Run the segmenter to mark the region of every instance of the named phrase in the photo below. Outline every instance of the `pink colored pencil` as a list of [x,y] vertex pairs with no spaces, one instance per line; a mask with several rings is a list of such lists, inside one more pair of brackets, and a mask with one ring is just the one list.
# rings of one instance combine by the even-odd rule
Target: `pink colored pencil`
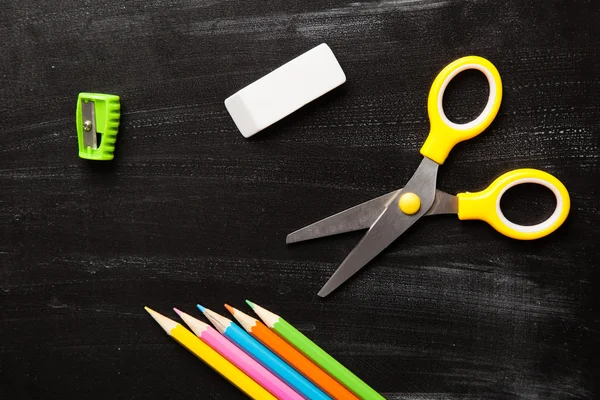
[[210,326],[203,322],[175,308],[174,310],[197,336],[204,342],[236,366],[273,395],[279,399],[284,400],[304,400],[301,396],[260,364]]

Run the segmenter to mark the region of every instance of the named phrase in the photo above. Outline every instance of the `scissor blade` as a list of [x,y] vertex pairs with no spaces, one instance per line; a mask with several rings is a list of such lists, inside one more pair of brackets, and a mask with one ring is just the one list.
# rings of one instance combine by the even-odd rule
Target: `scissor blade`
[[382,214],[390,200],[399,193],[402,189],[375,198],[323,219],[289,234],[286,238],[286,244],[288,244],[318,238],[357,230],[369,228],[378,217]]
[[458,200],[456,196],[447,193],[436,189],[435,198],[433,203],[425,215],[426,216],[436,215],[443,214],[458,214]]
[[372,226],[355,248],[354,248],[318,293],[319,296],[324,297],[329,294],[357,272],[382,251],[404,232],[413,223],[412,219],[404,218],[406,216],[401,215],[391,208],[388,208]]
[[[425,157],[416,171],[403,190],[405,192],[419,193],[422,207],[417,213],[410,215],[404,214],[397,206],[388,206],[370,228],[363,238],[342,263],[319,292],[318,296],[325,297],[357,272],[401,235],[430,209],[434,202],[436,194],[435,186],[438,164]],[[392,197],[391,201],[395,201],[397,197]]]
[[[370,200],[326,218],[293,232],[287,236],[286,241],[287,244],[349,232],[369,228],[383,212],[391,200],[403,190],[399,189],[395,191]],[[436,190],[435,200],[433,204],[424,216],[444,214],[457,214],[457,197],[439,190]]]

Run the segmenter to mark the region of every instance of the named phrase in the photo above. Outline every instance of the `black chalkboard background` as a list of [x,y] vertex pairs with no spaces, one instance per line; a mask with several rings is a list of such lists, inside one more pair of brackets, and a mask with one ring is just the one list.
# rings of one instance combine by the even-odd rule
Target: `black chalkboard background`
[[[123,1],[4,0],[0,20],[0,398],[139,398],[244,398],[236,389],[166,336],[142,308],[146,304],[174,318],[173,305],[193,314],[196,302],[224,313],[224,301],[247,311],[242,299],[249,298],[287,318],[386,397],[418,399],[590,399],[598,397],[599,278],[600,17],[598,1],[466,1],[406,0],[377,2],[168,0]],[[539,241],[521,242],[503,237],[484,223],[459,221],[453,216],[424,219],[343,287],[324,300],[315,294],[363,234],[359,232],[287,247],[286,234],[311,222],[403,185],[421,160],[419,149],[428,131],[426,97],[434,77],[450,61],[474,53],[494,62],[503,77],[504,99],[497,119],[483,135],[457,146],[440,170],[439,188],[452,193],[479,190],[508,169],[530,167],[543,169],[563,180],[573,199],[570,218],[556,233]],[[222,103],[226,97],[284,63],[324,41],[330,45],[347,75],[348,83],[247,141],[239,134]],[[121,95],[122,114],[115,161],[92,164],[77,157],[75,118],[76,95],[83,90]],[[485,79],[478,73],[464,73],[449,87],[445,101],[450,118],[462,123],[480,112],[487,96]],[[516,222],[534,222],[550,214],[554,198],[546,190],[525,187],[508,194],[503,204]]]

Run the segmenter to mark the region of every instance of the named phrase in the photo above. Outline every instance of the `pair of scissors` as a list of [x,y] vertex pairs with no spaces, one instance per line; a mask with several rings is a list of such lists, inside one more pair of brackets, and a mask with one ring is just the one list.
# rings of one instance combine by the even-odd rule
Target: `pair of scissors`
[[[428,112],[430,123],[430,132],[420,151],[424,157],[416,171],[403,188],[365,202],[300,229],[286,236],[286,244],[352,231],[370,228],[318,293],[320,297],[325,297],[356,273],[422,217],[441,214],[457,214],[460,220],[483,220],[503,235],[514,239],[529,240],[541,238],[555,231],[566,219],[570,209],[570,197],[564,185],[551,174],[535,169],[518,169],[503,174],[484,190],[473,193],[460,193],[455,196],[436,189],[437,168],[443,164],[453,147],[460,142],[470,139],[484,131],[497,116],[502,97],[502,84],[500,76],[494,65],[486,59],[476,56],[467,56],[459,59],[446,66],[435,79],[428,95]],[[481,114],[471,122],[460,124],[450,121],[445,115],[442,102],[445,89],[450,81],[459,73],[471,69],[479,70],[486,76],[489,87],[489,96],[485,107]],[[532,182],[544,186],[552,191],[556,199],[556,209],[544,222],[528,226],[515,224],[505,217],[500,207],[500,201],[504,193],[513,186]]]

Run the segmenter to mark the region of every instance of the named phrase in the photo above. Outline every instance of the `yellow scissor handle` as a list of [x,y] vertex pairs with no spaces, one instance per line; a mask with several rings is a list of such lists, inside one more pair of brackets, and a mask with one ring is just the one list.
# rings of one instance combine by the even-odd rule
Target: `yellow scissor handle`
[[[430,132],[421,150],[422,155],[431,159],[439,164],[443,164],[452,148],[459,142],[472,138],[485,130],[491,123],[497,114],[499,109],[502,97],[502,82],[498,71],[492,63],[482,57],[474,56],[468,56],[459,59],[446,66],[438,75],[434,81],[429,93],[428,102],[428,112],[430,123]],[[489,95],[487,103],[481,114],[475,119],[469,123],[459,124],[452,122],[446,117],[443,107],[443,97],[445,89],[451,80],[461,72],[470,69],[476,69],[485,74],[489,85]]]
[[[506,173],[499,177],[487,188],[482,191],[474,193],[464,193],[458,194],[458,217],[462,220],[476,219],[486,221],[499,232],[506,236],[516,239],[529,240],[541,238],[553,232],[561,226],[567,217],[570,209],[570,199],[568,191],[560,181],[549,173],[534,169],[518,169]],[[556,197],[556,209],[548,219],[538,224],[529,226],[519,225],[509,221],[504,215],[500,207],[500,199],[507,190],[517,185],[527,183],[540,184],[550,189]]]

